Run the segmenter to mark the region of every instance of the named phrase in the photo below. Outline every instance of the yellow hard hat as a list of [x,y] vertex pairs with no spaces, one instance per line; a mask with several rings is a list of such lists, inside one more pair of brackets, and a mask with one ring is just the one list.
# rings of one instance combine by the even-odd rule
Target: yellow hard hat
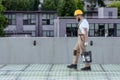
[[82,10],[77,10],[74,12],[74,16],[81,15],[83,14]]

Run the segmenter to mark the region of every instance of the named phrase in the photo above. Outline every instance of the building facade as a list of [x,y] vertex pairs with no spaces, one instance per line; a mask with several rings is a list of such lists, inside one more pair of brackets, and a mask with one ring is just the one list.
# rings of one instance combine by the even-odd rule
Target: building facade
[[[59,17],[57,16],[57,12],[53,11],[18,11],[20,12],[14,11],[6,11],[4,15],[8,18],[9,22],[9,24],[5,31],[8,37],[21,37],[25,36],[32,37],[76,37],[77,35],[77,23],[75,18],[73,17]],[[90,24],[90,28],[89,35],[91,37],[102,37],[106,36],[111,37],[120,37],[120,20],[117,15],[117,8],[99,8],[98,11],[97,15],[98,15],[96,19],[96,16],[90,16],[92,17],[85,16]]]
[[[105,37],[103,36],[110,37],[120,37],[120,19],[118,17],[118,12],[117,8],[105,8],[101,7],[100,9],[99,7],[96,13],[92,12],[90,12],[95,15],[90,15],[88,17],[88,14],[91,14],[89,13],[88,12],[87,16],[85,16],[88,20],[89,24],[90,22],[90,27],[89,36],[92,37]],[[60,17],[56,19],[55,18],[54,27],[54,36],[57,37],[76,37],[77,35],[77,27],[78,25],[75,18],[69,17]]]
[[[120,37],[120,19],[110,18],[112,19],[108,18],[89,18],[87,19],[90,25],[89,33],[89,37]],[[75,19],[75,18],[70,17],[68,18],[60,17],[56,19],[55,18],[54,27],[54,36],[57,37],[76,37],[77,35],[77,30],[78,24],[76,20]]]
[[53,28],[54,23],[54,19],[57,18],[57,13],[54,11],[8,11],[3,14],[8,18],[9,24],[7,28],[6,27],[5,31],[7,35],[7,36],[11,37],[14,36],[12,37],[17,36],[17,37],[20,36],[25,36],[38,37],[42,37],[40,36],[47,37],[53,37],[54,35],[54,26]]

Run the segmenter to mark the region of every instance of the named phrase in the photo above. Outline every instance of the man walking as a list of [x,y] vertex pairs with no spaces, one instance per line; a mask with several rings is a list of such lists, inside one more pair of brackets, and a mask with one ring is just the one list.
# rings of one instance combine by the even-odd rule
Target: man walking
[[[78,40],[75,46],[73,53],[73,63],[72,64],[67,66],[68,68],[73,69],[77,69],[78,59],[79,59],[79,55],[86,50],[87,49],[85,49],[88,44],[88,38],[89,24],[87,20],[83,17],[83,13],[82,10],[76,10],[74,13],[74,15],[76,18],[78,22]],[[84,68],[80,69],[83,71],[86,71],[91,70],[90,64],[88,63],[86,63]]]

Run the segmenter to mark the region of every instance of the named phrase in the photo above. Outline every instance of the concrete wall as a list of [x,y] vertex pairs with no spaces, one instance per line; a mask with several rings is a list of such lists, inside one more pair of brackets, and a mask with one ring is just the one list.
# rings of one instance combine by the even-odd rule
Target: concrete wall
[[[13,63],[19,64],[23,64],[28,63],[26,64],[33,63],[70,63],[72,62],[73,48],[77,39],[78,38],[31,38],[25,37],[27,38],[0,38],[0,64],[15,64]],[[96,38],[92,37],[94,38],[89,38],[89,41],[93,40],[93,46],[88,45],[87,50],[91,50],[93,55],[93,63],[106,64],[104,63],[111,64],[116,64],[120,63],[120,57],[119,59],[120,53],[120,41],[119,43],[120,38],[102,38],[98,37]],[[35,46],[33,45],[33,41],[36,40],[37,45]],[[81,63],[81,62],[82,61],[78,62]]]

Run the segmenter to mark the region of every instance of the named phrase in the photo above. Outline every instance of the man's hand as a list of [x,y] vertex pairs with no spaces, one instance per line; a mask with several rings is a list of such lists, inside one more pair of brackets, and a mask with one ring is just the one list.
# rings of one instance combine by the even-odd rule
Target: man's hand
[[88,42],[85,42],[84,45],[87,46],[88,46]]

